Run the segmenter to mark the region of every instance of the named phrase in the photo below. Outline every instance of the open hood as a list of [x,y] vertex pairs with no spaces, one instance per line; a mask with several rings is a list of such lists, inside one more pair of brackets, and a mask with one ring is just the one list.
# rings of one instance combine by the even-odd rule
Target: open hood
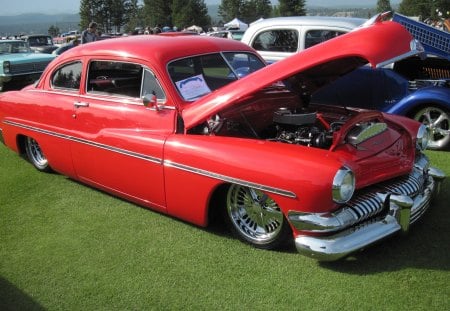
[[311,94],[321,87],[330,83],[341,76],[363,65],[369,63],[373,68],[380,67],[403,58],[422,53],[423,50],[406,29],[396,22],[377,22],[371,26],[362,28],[312,47],[278,62],[270,65],[203,97],[187,106],[181,112],[187,130],[203,122],[213,115],[218,113],[222,110],[238,104],[243,100],[251,96],[262,89],[280,81],[297,81]]

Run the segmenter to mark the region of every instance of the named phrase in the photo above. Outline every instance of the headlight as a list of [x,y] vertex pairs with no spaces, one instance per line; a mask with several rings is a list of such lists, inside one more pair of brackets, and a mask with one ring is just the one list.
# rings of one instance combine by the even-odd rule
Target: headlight
[[4,61],[3,64],[3,71],[6,75],[7,74],[10,72],[10,62],[8,61]]
[[424,151],[428,146],[429,141],[430,137],[430,133],[429,129],[426,125],[422,124],[419,128],[417,134],[416,146],[420,151]]
[[355,188],[355,180],[354,173],[350,169],[346,167],[341,167],[337,172],[333,180],[332,190],[332,194],[333,200],[337,203],[344,203],[350,200],[354,192]]

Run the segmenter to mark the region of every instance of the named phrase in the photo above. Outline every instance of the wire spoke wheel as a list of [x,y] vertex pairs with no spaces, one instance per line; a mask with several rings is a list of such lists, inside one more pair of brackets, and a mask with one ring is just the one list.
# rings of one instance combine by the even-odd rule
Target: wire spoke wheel
[[438,107],[429,106],[424,108],[420,110],[415,114],[414,119],[420,122],[429,127],[431,134],[429,145],[428,149],[435,149],[437,150],[444,149],[450,146],[450,118],[449,113]]
[[28,137],[27,138],[25,144],[25,148],[27,156],[29,160],[33,165],[35,168],[41,171],[50,171],[50,169],[47,158],[46,158],[41,149],[37,141],[32,138]]
[[227,214],[231,224],[231,229],[240,239],[260,248],[273,248],[283,242],[286,238],[286,230],[288,226],[284,219],[284,216],[276,202],[270,197],[260,190],[238,185],[232,185],[228,191],[227,200]]

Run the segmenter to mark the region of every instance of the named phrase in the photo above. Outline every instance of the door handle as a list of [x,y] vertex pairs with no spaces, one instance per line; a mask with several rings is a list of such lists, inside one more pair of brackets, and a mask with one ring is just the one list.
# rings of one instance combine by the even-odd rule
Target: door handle
[[89,103],[85,102],[75,102],[74,105],[75,108],[85,107],[89,107]]

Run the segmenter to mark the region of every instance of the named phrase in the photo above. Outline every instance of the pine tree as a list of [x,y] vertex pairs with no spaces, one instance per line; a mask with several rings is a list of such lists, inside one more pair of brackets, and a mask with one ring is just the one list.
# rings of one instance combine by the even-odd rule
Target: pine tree
[[144,0],[144,12],[146,25],[153,27],[157,25],[172,25],[172,9],[171,11],[172,0],[166,1],[168,0]]
[[305,0],[279,0],[279,12],[281,16],[301,16],[306,15],[305,2]]
[[377,3],[377,12],[380,13],[391,11],[392,11],[392,6],[391,8],[390,0],[378,0]]
[[244,0],[222,0],[221,4],[219,6],[218,12],[222,19],[227,21],[231,20],[235,18],[242,18],[242,12]]
[[173,13],[172,14],[172,25],[169,26],[175,26],[181,29],[189,26],[196,25],[206,29],[211,23],[210,16],[209,18],[207,7],[204,0],[173,0],[171,8]]

